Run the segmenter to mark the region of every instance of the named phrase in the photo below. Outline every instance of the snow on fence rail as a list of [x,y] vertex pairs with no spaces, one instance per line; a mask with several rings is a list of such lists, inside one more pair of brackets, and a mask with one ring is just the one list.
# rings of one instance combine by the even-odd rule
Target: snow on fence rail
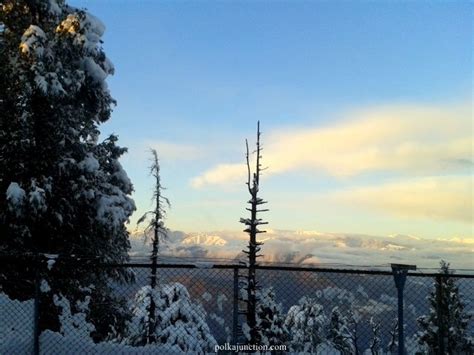
[[[0,275],[0,354],[26,354],[30,353],[55,354],[88,353],[92,354],[175,353],[212,353],[218,344],[246,344],[245,317],[238,311],[244,308],[238,297],[240,291],[237,276],[240,265],[204,264],[158,264],[159,286],[152,290],[149,285],[150,264],[140,263],[120,265],[97,264],[89,260],[63,262],[55,255],[53,263],[48,259],[39,263],[4,263]],[[297,352],[341,354],[398,354],[397,295],[393,274],[388,271],[270,266],[258,266],[257,277],[263,287],[259,292],[259,304],[256,311],[264,345],[286,345],[289,351]],[[450,346],[449,337],[465,342],[465,354],[472,350],[473,320],[467,320],[468,315],[474,315],[474,275],[450,275],[442,278],[453,281],[450,297],[454,291],[459,293],[459,306],[466,316],[466,326],[457,330],[460,334],[450,334],[452,325],[444,324],[449,334],[442,339],[443,343],[430,344],[429,332],[441,331],[433,325],[424,328],[419,317],[432,318],[434,313],[439,315],[451,306],[433,293],[439,280],[439,274],[408,273],[404,291],[404,334],[405,346],[407,354],[426,353],[435,347],[446,349]],[[70,300],[55,288],[61,289],[66,279],[70,288],[74,280],[68,280],[68,268],[79,268],[92,272],[97,268],[109,268],[110,272],[127,271],[131,276],[122,283],[114,282],[109,285],[110,297],[97,296],[94,285],[75,285],[80,291],[76,300]],[[51,312],[56,312],[59,322],[50,319]]]

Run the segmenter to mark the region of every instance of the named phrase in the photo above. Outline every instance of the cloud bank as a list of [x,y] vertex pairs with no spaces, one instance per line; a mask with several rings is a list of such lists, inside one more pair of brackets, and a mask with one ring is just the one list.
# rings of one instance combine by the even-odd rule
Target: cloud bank
[[468,176],[458,176],[456,177],[438,177],[418,178],[407,180],[401,182],[385,183],[375,186],[359,187],[336,192],[331,195],[328,199],[338,204],[342,204],[357,208],[363,208],[378,212],[382,212],[399,217],[408,217],[427,218],[437,220],[448,220],[466,223],[473,223],[473,202],[472,177]]
[[[264,137],[265,150],[264,163],[270,167],[266,175],[278,174],[298,170],[308,170],[326,173],[337,178],[346,178],[368,172],[388,172],[400,174],[420,175],[441,174],[465,171],[472,168],[472,126],[470,104],[443,107],[405,106],[389,106],[347,113],[335,124],[323,127],[305,127],[297,129],[286,129],[272,132]],[[191,184],[195,189],[211,185],[225,185],[245,181],[245,165],[241,163],[223,163],[213,167],[191,180]]]
[[[387,266],[391,263],[400,263],[415,264],[421,268],[437,268],[441,259],[451,262],[454,268],[463,269],[470,269],[474,267],[472,260],[474,252],[474,237],[458,237],[434,239],[424,239],[413,236],[401,235],[377,236],[343,233],[325,233],[314,231],[291,231],[271,230],[266,234],[261,236],[260,240],[265,242],[262,251],[264,255],[262,262],[325,265],[331,264],[367,266]],[[210,259],[226,261],[245,258],[241,251],[247,243],[248,237],[244,232],[215,232],[207,234],[172,232],[167,241],[161,248],[162,252],[162,260],[169,258],[203,259]],[[150,249],[150,244],[144,244],[139,234],[132,238],[132,256],[149,255]]]

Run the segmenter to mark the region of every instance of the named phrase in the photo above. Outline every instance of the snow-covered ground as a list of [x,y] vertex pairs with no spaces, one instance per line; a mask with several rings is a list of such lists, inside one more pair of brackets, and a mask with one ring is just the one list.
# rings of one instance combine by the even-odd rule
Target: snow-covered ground
[[[63,311],[62,318],[62,328],[61,332],[44,331],[40,336],[39,343],[42,354],[98,354],[184,354],[177,346],[152,345],[137,347],[111,342],[94,343],[84,331],[92,328],[84,319]],[[33,334],[34,305],[33,300],[22,301],[12,300],[3,293],[0,293],[0,354],[11,355],[21,355],[33,353]],[[67,309],[67,302],[60,301]]]
[[22,302],[8,298],[5,294],[0,292],[0,313],[1,317],[0,324],[0,354],[25,354],[32,353],[33,349],[33,323],[34,305],[32,300]]

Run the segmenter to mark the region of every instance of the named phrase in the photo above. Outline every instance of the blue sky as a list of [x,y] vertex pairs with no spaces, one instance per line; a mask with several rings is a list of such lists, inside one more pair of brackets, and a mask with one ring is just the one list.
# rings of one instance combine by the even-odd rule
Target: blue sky
[[430,238],[453,237],[472,238],[472,143],[471,101],[472,91],[472,44],[471,5],[467,3],[427,2],[225,1],[78,1],[69,2],[74,6],[85,7],[105,23],[104,49],[116,68],[116,74],[107,81],[118,103],[111,120],[100,128],[105,135],[114,131],[131,151],[122,161],[135,186],[135,199],[139,210],[131,222],[150,206],[151,179],[147,175],[147,147],[156,147],[162,161],[162,177],[172,204],[167,223],[171,228],[188,231],[240,230],[239,218],[244,215],[246,196],[238,165],[244,162],[244,138],[253,141],[257,119],[262,122],[263,141],[268,147],[268,176],[262,181],[262,196],[269,200],[268,220],[274,229],[298,229],[375,234],[412,234]]

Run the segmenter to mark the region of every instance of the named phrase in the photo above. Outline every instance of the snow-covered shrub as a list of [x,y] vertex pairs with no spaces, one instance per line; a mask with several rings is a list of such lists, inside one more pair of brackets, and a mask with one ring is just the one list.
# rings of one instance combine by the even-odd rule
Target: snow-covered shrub
[[[60,309],[61,331],[57,332],[46,330],[41,333],[39,340],[42,353],[46,351],[50,354],[65,354],[78,353],[92,355],[113,354],[130,355],[164,354],[171,355],[184,353],[177,347],[155,344],[141,347],[138,352],[136,347],[123,344],[107,342],[95,343],[88,334],[94,328],[93,324],[88,323],[85,316],[87,312],[87,300],[78,305],[85,312],[73,312],[70,302],[63,297],[56,295],[55,300]],[[0,354],[33,354],[33,332],[34,304],[34,300],[20,301],[11,299],[5,294],[0,292]]]
[[327,338],[335,348],[339,351],[344,355],[352,355],[355,351],[355,347],[353,343],[352,333],[350,329],[349,319],[343,315],[341,313],[338,307],[334,307],[331,313]]
[[271,288],[267,288],[257,293],[257,306],[256,308],[257,324],[259,331],[259,337],[261,341],[261,344],[268,345],[278,345],[285,344],[289,337],[288,329],[285,324],[285,317],[282,311],[282,306],[276,302],[276,296],[274,290]]
[[70,303],[63,295],[53,295],[54,304],[62,310],[59,315],[60,327],[60,333],[66,337],[70,337],[86,339],[90,339],[91,332],[95,330],[95,327],[87,321],[87,317],[89,309],[90,296],[86,296],[85,300],[81,302],[78,301],[74,308],[78,311],[74,312]]
[[[126,341],[133,345],[143,345],[151,343],[162,344],[186,353],[202,353],[214,351],[214,346],[217,344],[206,322],[206,313],[201,305],[193,303],[185,286],[179,283],[169,283],[153,289],[149,286],[144,286],[137,292],[132,309],[133,316],[129,326],[129,333]],[[150,334],[149,321],[151,299],[155,305],[155,317],[151,333]]]
[[327,323],[327,319],[323,311],[323,307],[313,298],[307,297],[306,296],[301,298],[298,305],[292,306],[289,310],[284,324],[290,332],[290,350],[295,351],[309,353],[316,353],[319,345],[325,343],[326,338],[325,331]]

